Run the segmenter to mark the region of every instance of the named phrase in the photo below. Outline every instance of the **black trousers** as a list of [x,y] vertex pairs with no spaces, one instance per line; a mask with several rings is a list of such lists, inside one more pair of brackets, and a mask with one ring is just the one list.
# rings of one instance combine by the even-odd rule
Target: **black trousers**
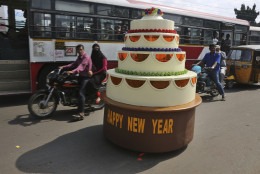
[[102,81],[106,78],[106,72],[101,72],[92,76],[90,82],[94,89],[97,90],[98,90],[98,85],[100,85]]
[[80,84],[79,93],[79,98],[78,111],[79,113],[84,112],[85,104],[86,96],[85,98],[86,93],[86,89],[88,82],[89,84],[90,79],[89,77],[79,76],[79,86]]

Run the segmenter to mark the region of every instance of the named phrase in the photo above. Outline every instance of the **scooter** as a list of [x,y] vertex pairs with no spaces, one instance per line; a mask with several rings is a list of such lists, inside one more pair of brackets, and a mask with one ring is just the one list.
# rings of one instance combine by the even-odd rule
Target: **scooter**
[[[78,77],[74,75],[69,75],[64,71],[60,69],[56,69],[47,75],[46,84],[49,89],[40,89],[30,97],[28,105],[28,109],[31,115],[36,118],[43,118],[50,117],[56,110],[59,103],[65,106],[77,107],[78,103],[78,96],[79,90]],[[97,97],[105,90],[106,83],[104,82],[99,86],[97,92],[89,83],[86,91],[86,103],[85,105],[87,110],[95,111],[94,110],[102,109],[105,104],[101,99],[97,104],[96,101]]]
[[191,71],[197,73],[197,78],[196,93],[205,93],[209,94],[214,97],[218,95],[219,95],[219,93],[217,89],[216,85],[213,80],[212,81],[208,73],[209,69],[208,67],[205,67],[201,69],[201,67],[197,65],[196,65],[192,67]]

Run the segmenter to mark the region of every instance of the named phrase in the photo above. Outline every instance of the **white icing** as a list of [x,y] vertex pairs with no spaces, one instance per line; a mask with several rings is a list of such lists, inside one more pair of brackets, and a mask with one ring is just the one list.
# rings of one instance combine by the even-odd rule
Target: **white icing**
[[135,20],[131,21],[130,26],[131,30],[140,29],[163,29],[174,30],[174,22],[170,20],[154,18],[150,19],[140,20]]

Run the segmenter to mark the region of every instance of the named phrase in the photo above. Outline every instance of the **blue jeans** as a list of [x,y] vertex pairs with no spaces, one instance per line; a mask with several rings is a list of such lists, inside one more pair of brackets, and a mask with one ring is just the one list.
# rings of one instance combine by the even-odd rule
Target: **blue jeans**
[[217,89],[221,96],[222,95],[224,94],[224,90],[222,85],[219,80],[219,71],[213,71],[215,70],[207,72],[209,73],[209,75],[216,85],[217,87]]

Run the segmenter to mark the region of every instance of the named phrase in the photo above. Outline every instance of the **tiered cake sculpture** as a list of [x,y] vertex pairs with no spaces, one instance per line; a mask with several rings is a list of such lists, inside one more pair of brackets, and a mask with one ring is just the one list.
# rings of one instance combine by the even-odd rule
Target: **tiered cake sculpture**
[[185,69],[185,63],[186,53],[179,48],[179,36],[174,29],[174,22],[162,18],[163,13],[158,9],[151,8],[144,11],[142,19],[132,21],[130,25],[130,29],[125,37],[125,46],[122,50],[118,52],[118,68],[107,71],[107,86],[106,93],[103,94],[103,98],[106,104],[105,108],[104,125],[104,133],[107,138],[119,146],[138,151],[157,152],[162,152],[174,150],[182,147],[188,144],[192,139],[193,135],[195,111],[195,107],[201,103],[201,98],[195,94],[196,88],[196,73],[189,71]]

